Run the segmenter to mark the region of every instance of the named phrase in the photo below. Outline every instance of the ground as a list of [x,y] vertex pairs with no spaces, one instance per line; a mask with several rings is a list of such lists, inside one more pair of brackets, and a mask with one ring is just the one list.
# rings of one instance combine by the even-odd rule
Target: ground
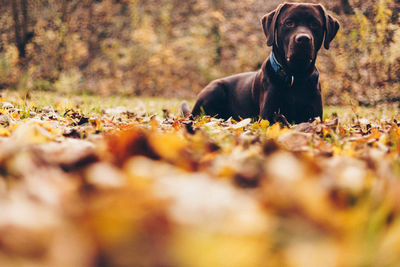
[[397,266],[400,262],[400,196],[400,128],[398,108],[392,106],[365,108],[353,105],[342,107],[325,107],[324,120],[286,126],[262,120],[223,121],[205,116],[192,123],[178,114],[179,100],[86,96],[63,96],[48,92],[26,92],[2,91],[0,125],[0,266],[378,266]]

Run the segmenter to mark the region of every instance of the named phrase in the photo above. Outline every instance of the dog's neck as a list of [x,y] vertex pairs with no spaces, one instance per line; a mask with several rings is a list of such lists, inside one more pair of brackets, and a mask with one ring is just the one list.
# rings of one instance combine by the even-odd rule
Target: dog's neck
[[271,51],[269,59],[270,61],[271,66],[276,75],[282,80],[284,81],[284,83],[290,87],[292,87],[294,84],[294,76],[287,73],[283,67],[278,61],[273,51]]
[[307,82],[318,82],[319,80],[319,74],[318,70],[315,66],[314,62],[313,62],[311,70],[308,75],[301,75],[302,77],[301,78],[298,76],[294,74],[288,72],[284,66],[277,59],[275,54],[272,50],[269,57],[270,66],[275,74],[287,87],[291,88],[296,85],[295,84]]

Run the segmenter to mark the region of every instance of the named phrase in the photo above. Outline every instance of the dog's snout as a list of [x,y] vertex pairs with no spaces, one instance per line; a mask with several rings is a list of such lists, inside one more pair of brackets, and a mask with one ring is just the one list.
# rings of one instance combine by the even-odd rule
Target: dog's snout
[[298,44],[306,44],[310,43],[311,39],[311,38],[309,34],[301,33],[302,34],[297,34],[295,38],[295,42]]

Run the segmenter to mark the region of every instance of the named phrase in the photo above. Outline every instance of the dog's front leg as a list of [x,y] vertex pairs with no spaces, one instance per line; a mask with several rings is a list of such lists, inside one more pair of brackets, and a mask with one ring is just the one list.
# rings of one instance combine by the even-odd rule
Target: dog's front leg
[[271,123],[275,122],[274,114],[279,111],[278,104],[278,100],[277,96],[270,91],[266,91],[262,96],[260,100],[260,117],[267,120]]

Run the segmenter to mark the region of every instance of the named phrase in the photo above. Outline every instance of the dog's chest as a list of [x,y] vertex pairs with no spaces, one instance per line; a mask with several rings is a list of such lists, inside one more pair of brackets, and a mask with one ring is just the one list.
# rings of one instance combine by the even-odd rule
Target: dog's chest
[[315,108],[316,90],[315,88],[298,88],[292,88],[286,93],[281,95],[280,100],[280,105],[279,109],[282,114],[286,117],[289,122],[293,122],[304,121],[310,118],[317,116]]

